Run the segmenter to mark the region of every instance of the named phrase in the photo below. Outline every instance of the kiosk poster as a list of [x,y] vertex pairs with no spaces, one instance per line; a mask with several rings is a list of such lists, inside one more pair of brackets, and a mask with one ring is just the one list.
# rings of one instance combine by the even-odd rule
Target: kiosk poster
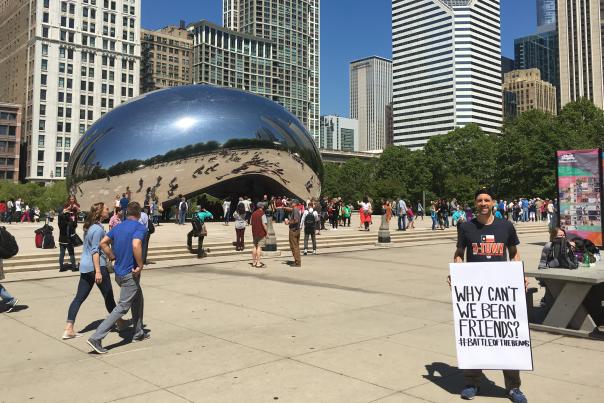
[[597,246],[602,246],[601,198],[600,194],[601,188],[599,149],[591,150],[570,150],[557,152],[558,188],[559,198],[560,226],[566,230],[567,234],[574,234],[582,238],[591,240]]
[[523,262],[491,262],[487,263],[450,263],[451,285],[458,367],[462,369],[490,369],[533,370],[533,365],[525,291]]

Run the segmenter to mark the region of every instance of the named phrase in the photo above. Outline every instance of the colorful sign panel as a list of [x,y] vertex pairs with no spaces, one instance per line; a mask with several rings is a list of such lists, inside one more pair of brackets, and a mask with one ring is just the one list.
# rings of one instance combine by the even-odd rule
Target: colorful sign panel
[[557,158],[560,225],[569,234],[573,234],[592,241],[596,246],[602,246],[601,193],[602,178],[600,176],[600,152],[597,148],[589,150],[570,150],[557,152]]

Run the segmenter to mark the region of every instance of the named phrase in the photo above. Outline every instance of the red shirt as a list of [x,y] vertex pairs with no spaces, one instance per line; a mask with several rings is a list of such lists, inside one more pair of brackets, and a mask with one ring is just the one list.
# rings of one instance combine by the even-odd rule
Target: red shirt
[[252,228],[252,233],[254,238],[262,238],[267,236],[267,233],[264,227],[262,219],[264,215],[264,210],[261,208],[257,208],[251,216],[250,220]]
[[2,202],[1,204],[0,202],[0,213],[6,213],[7,209],[7,207],[6,203]]

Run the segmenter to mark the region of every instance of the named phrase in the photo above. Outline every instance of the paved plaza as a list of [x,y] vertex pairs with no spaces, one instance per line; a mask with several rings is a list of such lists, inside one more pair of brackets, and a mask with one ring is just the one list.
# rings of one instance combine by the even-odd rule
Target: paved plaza
[[[99,291],[95,288],[79,313],[75,328],[85,337],[67,341],[61,340],[67,308],[75,292],[76,278],[71,276],[24,281],[8,281],[4,285],[27,306],[19,311],[1,315],[0,402],[104,402],[109,401],[132,402],[327,402],[358,403],[445,402],[457,401],[464,380],[456,366],[451,303],[446,278],[455,243],[451,240],[436,245],[420,244],[387,249],[349,250],[304,257],[302,269],[293,269],[286,265],[287,255],[269,260],[266,270],[253,269],[244,261],[221,263],[205,260],[196,265],[144,271],[142,281],[145,298],[145,320],[152,337],[141,343],[129,343],[129,333],[111,333],[103,344],[111,350],[104,356],[93,355],[85,340],[106,314]],[[523,389],[531,402],[601,402],[603,397],[604,343],[532,331],[535,371],[522,373]],[[503,380],[500,371],[489,371],[478,401],[501,401]],[[546,232],[521,237],[521,253],[526,264],[536,264]]]

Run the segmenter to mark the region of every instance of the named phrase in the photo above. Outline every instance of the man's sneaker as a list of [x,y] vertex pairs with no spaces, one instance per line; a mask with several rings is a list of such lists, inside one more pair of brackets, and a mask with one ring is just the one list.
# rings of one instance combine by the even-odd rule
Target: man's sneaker
[[315,250],[313,250],[312,254],[315,255],[317,254],[317,251]]
[[511,401],[515,403],[527,403],[527,398],[519,388],[515,388],[510,390],[508,396]]
[[14,298],[12,302],[7,304],[9,307],[7,311],[5,312],[9,313],[16,307],[19,301],[17,298]]
[[465,386],[461,393],[461,398],[464,400],[473,400],[478,393],[479,389],[478,387],[470,385],[466,385],[468,386]]
[[133,343],[138,342],[144,341],[150,338],[150,332],[146,331],[147,332],[142,332],[144,333],[140,336],[137,336],[133,337],[132,341]]
[[307,250],[304,250],[303,253],[303,255],[307,255]]
[[88,339],[87,342],[93,349],[96,353],[101,354],[105,354],[109,351],[107,349],[103,348],[101,342],[96,340],[90,339]]

